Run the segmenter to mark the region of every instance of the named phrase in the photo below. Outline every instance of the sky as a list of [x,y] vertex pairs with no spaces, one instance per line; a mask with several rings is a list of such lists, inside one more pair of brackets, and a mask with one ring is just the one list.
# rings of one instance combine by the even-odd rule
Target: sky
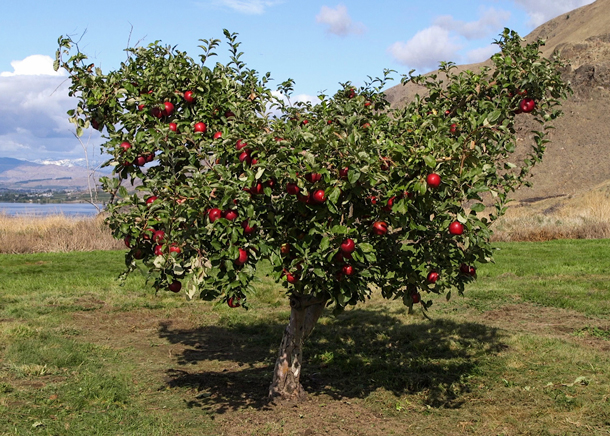
[[[78,40],[81,50],[105,72],[115,69],[126,59],[125,47],[137,45],[143,46],[158,40],[186,51],[195,59],[200,52],[198,39],[221,38],[223,29],[238,33],[246,65],[262,73],[270,72],[276,85],[289,78],[295,80],[295,96],[301,99],[312,99],[320,92],[334,93],[340,84],[348,81],[360,86],[371,77],[380,77],[385,69],[397,70],[396,80],[413,69],[422,74],[437,68],[439,61],[452,61],[458,64],[479,62],[489,58],[496,48],[492,43],[506,26],[525,36],[539,25],[558,15],[593,2],[593,0],[426,0],[335,1],[257,0],[146,0],[84,2],[21,0],[4,4],[0,19],[0,52],[0,156],[34,161],[44,160],[83,159],[85,145],[94,157],[103,141],[97,132],[88,132],[80,141],[75,138],[73,125],[68,123],[66,111],[76,106],[76,100],[67,96],[66,73],[52,71],[52,64],[59,36],[67,34]],[[224,62],[227,57],[219,56],[218,60]]]

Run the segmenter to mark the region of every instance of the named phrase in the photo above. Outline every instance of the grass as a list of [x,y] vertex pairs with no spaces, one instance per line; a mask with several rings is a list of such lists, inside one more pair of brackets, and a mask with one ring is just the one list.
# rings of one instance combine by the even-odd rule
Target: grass
[[560,240],[541,243],[497,243],[496,264],[479,267],[478,278],[463,297],[435,297],[428,321],[418,312],[410,316],[400,303],[375,298],[336,317],[324,314],[306,346],[302,381],[311,397],[301,405],[269,405],[265,401],[275,355],[289,313],[282,289],[262,275],[250,311],[197,301],[188,302],[170,292],[155,293],[146,285],[144,276],[135,273],[122,287],[115,279],[122,269],[122,251],[108,251],[1,255],[0,264],[0,434],[47,435],[315,435],[319,434],[400,435],[408,434],[441,435],[608,435],[610,426],[610,244],[604,240]]

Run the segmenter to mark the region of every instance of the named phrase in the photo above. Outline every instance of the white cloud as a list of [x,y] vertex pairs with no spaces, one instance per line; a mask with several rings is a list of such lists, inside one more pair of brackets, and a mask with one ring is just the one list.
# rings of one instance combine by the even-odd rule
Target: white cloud
[[324,5],[316,17],[316,22],[326,26],[326,32],[332,34],[340,36],[346,36],[350,34],[363,34],[366,30],[364,24],[357,22],[353,22],[347,11],[346,6],[340,4],[334,9]]
[[530,18],[529,25],[533,27],[536,27],[553,18],[577,8],[593,3],[595,0],[513,0],[516,4],[524,9]]
[[477,63],[482,62],[490,58],[494,54],[500,50],[499,46],[495,44],[491,44],[486,46],[471,50],[466,54],[467,63]]
[[264,13],[266,8],[270,7],[283,2],[284,1],[278,0],[215,0],[213,3],[217,5],[227,7],[237,12],[245,14],[255,15],[259,15]]
[[491,34],[496,33],[510,17],[510,12],[502,10],[498,10],[490,8],[482,11],[480,19],[476,21],[466,22],[454,19],[451,15],[445,15],[437,17],[433,24],[440,27],[456,33],[469,40],[472,40],[484,38]]
[[437,26],[431,26],[415,34],[411,39],[406,42],[397,41],[387,49],[393,57],[400,63],[412,68],[419,70],[431,70],[437,68],[440,61],[447,61],[451,60],[456,61],[456,52],[462,47],[451,38],[448,30]]
[[[13,62],[14,73],[0,75],[0,156],[27,160],[44,159],[82,158],[82,148],[73,135],[74,126],[68,122],[66,111],[76,106],[76,99],[67,96],[69,83],[64,76],[50,74],[48,66],[49,57],[41,56],[29,56],[23,60]],[[95,141],[99,142],[99,134],[95,131]],[[43,58],[48,58],[39,62]]]
[[61,69],[57,71],[53,71],[53,60],[50,56],[44,55],[31,55],[22,60],[16,60],[11,62],[14,72],[1,72],[0,76],[4,77],[17,76],[37,76],[41,75],[56,76],[61,76],[65,75]]

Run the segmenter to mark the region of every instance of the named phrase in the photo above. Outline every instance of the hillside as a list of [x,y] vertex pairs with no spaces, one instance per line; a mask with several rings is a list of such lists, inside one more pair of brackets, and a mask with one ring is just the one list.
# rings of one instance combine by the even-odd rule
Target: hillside
[[[514,194],[514,198],[525,201],[558,196],[569,196],[593,189],[610,183],[610,92],[610,0],[598,0],[593,3],[560,16],[540,26],[526,36],[526,40],[547,39],[542,54],[548,57],[556,51],[569,61],[569,66],[563,73],[565,79],[571,82],[575,93],[563,104],[564,116],[555,123],[556,128],[550,135],[551,142],[542,163],[533,170],[531,182],[535,185],[531,188],[523,188]],[[402,106],[423,89],[410,83],[405,86],[399,85],[387,90],[387,97],[393,105]],[[518,143],[527,143],[527,134],[532,126],[528,126],[525,118],[519,117],[517,127]],[[460,66],[458,70],[475,69],[490,62]]]

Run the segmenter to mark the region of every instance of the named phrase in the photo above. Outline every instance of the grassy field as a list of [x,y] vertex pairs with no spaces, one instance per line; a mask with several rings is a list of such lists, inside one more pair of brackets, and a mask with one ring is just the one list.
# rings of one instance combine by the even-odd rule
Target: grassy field
[[468,289],[465,297],[436,297],[427,321],[419,311],[410,316],[399,303],[375,298],[334,318],[330,313],[322,317],[306,347],[302,380],[310,396],[306,403],[270,405],[265,400],[275,355],[289,312],[281,289],[262,275],[249,312],[192,300],[164,292],[156,295],[136,273],[122,287],[115,279],[123,267],[122,251],[107,251],[0,255],[0,435],[413,435],[610,435],[610,240],[566,240],[537,243],[497,243],[496,265],[480,266],[478,281]]

